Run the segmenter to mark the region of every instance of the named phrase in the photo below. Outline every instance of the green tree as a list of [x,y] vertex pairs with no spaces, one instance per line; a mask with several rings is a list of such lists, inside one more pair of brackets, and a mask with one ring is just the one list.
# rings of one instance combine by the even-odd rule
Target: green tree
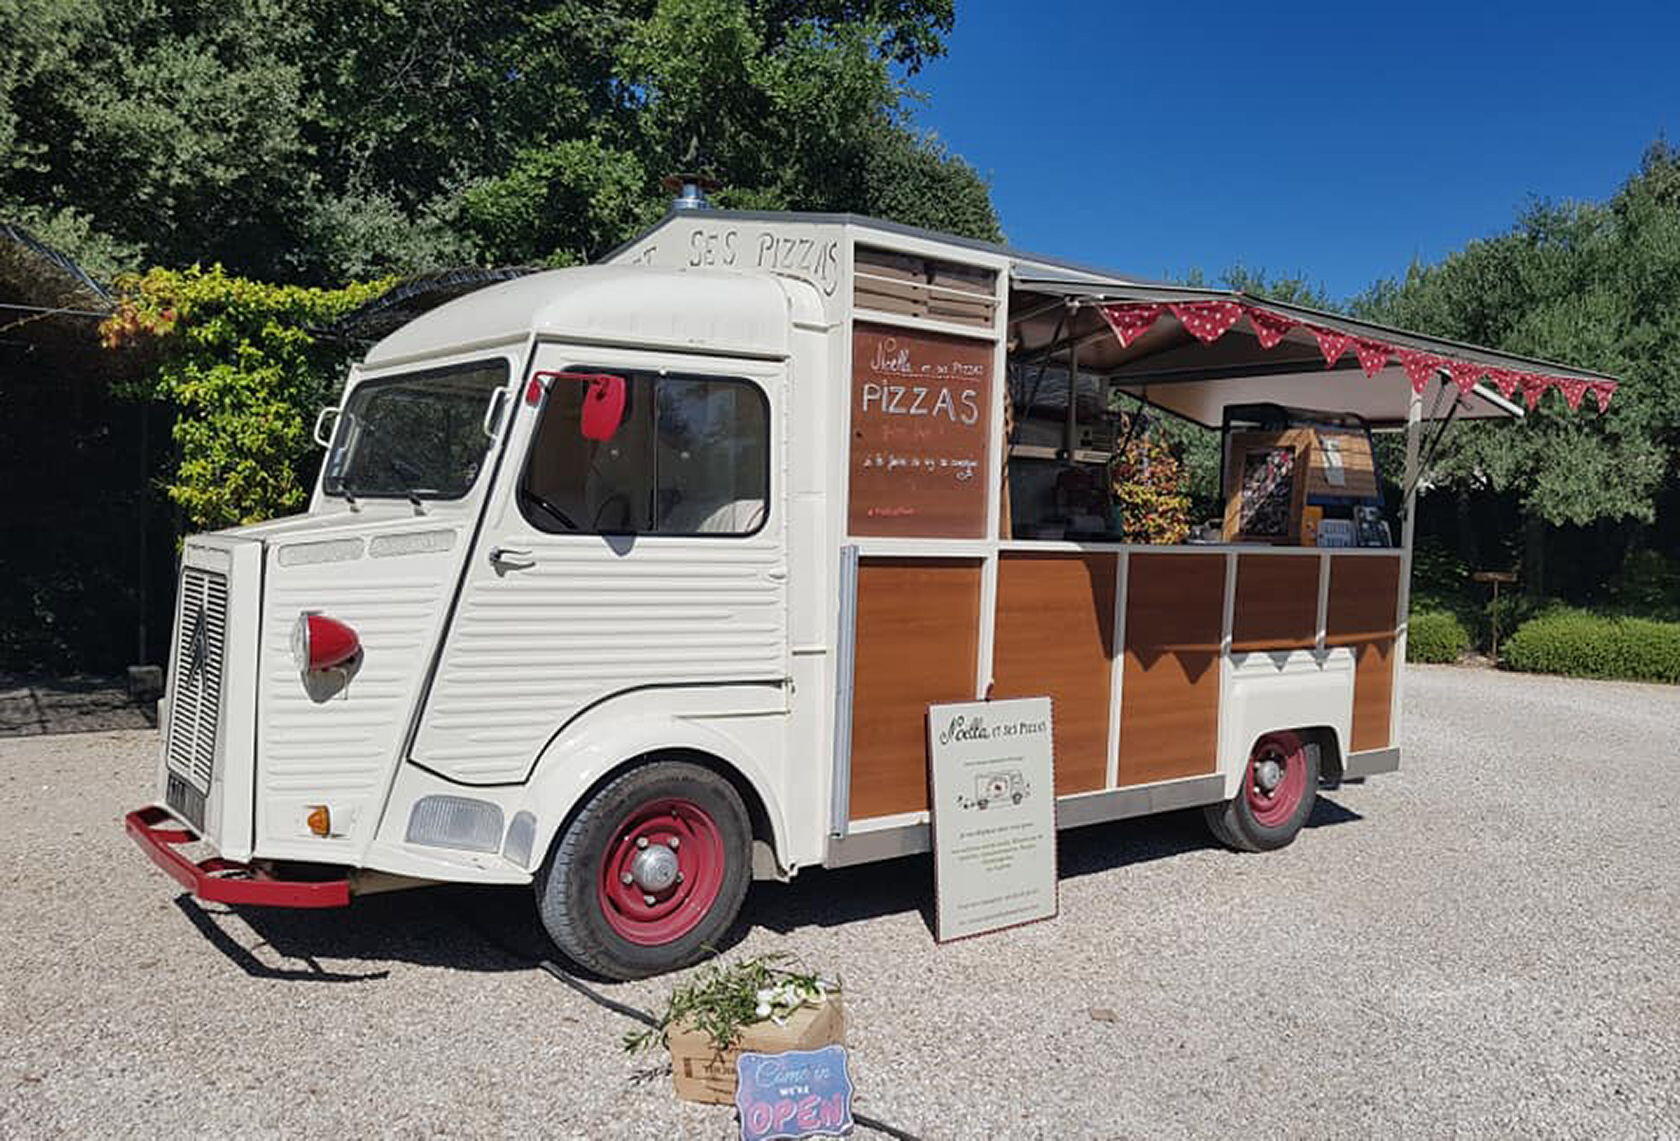
[[1532,203],[1510,232],[1472,244],[1433,267],[1412,266],[1403,280],[1382,282],[1355,301],[1356,312],[1374,319],[1557,362],[1606,371],[1624,380],[1608,414],[1570,413],[1559,396],[1550,395],[1519,430],[1503,424],[1463,424],[1445,438],[1427,475],[1436,486],[1508,493],[1531,515],[1552,525],[1587,525],[1603,520],[1653,521],[1661,489],[1675,477],[1680,431],[1680,319],[1673,302],[1680,294],[1680,155],[1660,143],[1648,152],[1641,170],[1605,205]]
[[631,235],[666,208],[662,176],[701,164],[724,183],[723,204],[869,212],[982,237],[998,232],[985,185],[971,168],[912,127],[910,77],[942,48],[953,19],[951,0],[540,0],[424,0],[392,6],[330,0],[0,0],[0,219],[20,221],[99,270],[219,263],[241,276],[308,284],[474,263],[568,263],[597,256]]

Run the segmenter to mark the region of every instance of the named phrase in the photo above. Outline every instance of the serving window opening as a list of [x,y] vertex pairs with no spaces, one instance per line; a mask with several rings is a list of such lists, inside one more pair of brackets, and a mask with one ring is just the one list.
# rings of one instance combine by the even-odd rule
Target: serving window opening
[[[1370,423],[1358,413],[1322,411],[1263,401],[1219,402],[1218,391],[1265,391],[1270,371],[1312,367],[1320,398],[1329,401],[1351,377],[1304,357],[1307,348],[1274,344],[1279,355],[1260,367],[1237,360],[1252,337],[1236,331],[1214,343],[1165,320],[1124,345],[1092,303],[1018,292],[1012,299],[999,537],[1020,541],[1108,542],[1151,545],[1252,544],[1279,547],[1397,547],[1399,534],[1398,496],[1385,489]],[[1278,391],[1309,393],[1292,374]]]

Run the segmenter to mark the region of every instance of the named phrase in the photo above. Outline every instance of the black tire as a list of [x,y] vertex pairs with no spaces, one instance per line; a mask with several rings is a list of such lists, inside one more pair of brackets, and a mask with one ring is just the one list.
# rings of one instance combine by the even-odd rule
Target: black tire
[[[1229,800],[1205,806],[1204,816],[1211,832],[1223,844],[1237,851],[1252,852],[1276,850],[1292,843],[1311,815],[1315,803],[1319,774],[1319,750],[1309,746],[1294,733],[1277,733],[1262,737],[1255,745],[1245,766],[1242,783],[1236,796]],[[1268,824],[1259,819],[1246,793],[1256,761],[1269,746],[1282,749],[1290,755],[1291,763],[1301,764],[1304,770],[1300,777],[1305,782],[1298,801],[1285,819]]]
[[[750,885],[752,832],[747,810],[735,788],[725,778],[698,764],[680,761],[654,761],[626,771],[596,792],[557,838],[535,882],[540,917],[548,933],[567,959],[603,977],[620,980],[643,978],[691,965],[717,946],[736,920]],[[598,888],[608,851],[639,807],[672,798],[688,801],[708,813],[721,836],[723,851],[722,881],[713,902],[695,926],[668,942],[648,946],[621,936],[605,915]]]

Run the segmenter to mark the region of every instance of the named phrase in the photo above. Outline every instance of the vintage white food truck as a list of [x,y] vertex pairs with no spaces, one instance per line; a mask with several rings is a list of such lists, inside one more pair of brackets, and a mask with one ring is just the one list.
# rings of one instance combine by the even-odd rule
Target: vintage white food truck
[[[127,829],[155,861],[200,898],[249,905],[329,907],[381,886],[442,881],[534,885],[546,929],[571,959],[606,976],[632,978],[694,962],[737,916],[751,879],[920,853],[930,844],[925,715],[930,702],[1050,695],[1060,828],[1200,805],[1223,842],[1252,851],[1288,844],[1310,814],[1319,784],[1396,770],[1414,480],[1425,423],[1522,415],[1521,399],[1609,400],[1610,378],[1216,290],[1163,285],[855,216],[717,212],[682,208],[600,265],[535,274],[484,288],[423,314],[374,346],[316,430],[328,450],[307,515],[192,537],[183,549],[155,804],[128,815]],[[1181,417],[1223,433],[1226,518],[1171,547],[1126,542],[1109,468],[1144,422],[1137,409]],[[1371,432],[1407,431],[1399,494],[1377,472]]]

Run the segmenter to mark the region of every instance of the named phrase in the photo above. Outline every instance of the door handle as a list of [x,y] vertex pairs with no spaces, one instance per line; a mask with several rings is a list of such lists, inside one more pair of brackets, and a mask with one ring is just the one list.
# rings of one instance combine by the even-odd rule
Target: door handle
[[493,548],[489,553],[489,562],[498,571],[528,569],[536,566],[536,560],[531,551],[498,547]]

